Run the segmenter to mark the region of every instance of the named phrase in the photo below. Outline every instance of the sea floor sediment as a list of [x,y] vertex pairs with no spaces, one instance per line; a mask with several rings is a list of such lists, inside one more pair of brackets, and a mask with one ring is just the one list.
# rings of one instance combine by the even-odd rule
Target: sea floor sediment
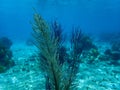
[[[36,54],[37,49],[36,48],[35,46],[29,46],[23,43],[16,43],[18,44],[14,44],[11,49],[12,49],[13,53],[13,59],[15,62],[15,66],[5,72],[0,74],[0,90],[45,90],[45,86],[44,85],[45,81],[44,77],[40,71],[38,65],[37,66],[37,61],[34,59]],[[109,64],[109,61],[105,60],[107,61],[96,61],[93,63],[92,64],[84,62],[80,63],[80,67],[79,72],[77,75],[78,90],[120,90],[120,65],[115,65]]]

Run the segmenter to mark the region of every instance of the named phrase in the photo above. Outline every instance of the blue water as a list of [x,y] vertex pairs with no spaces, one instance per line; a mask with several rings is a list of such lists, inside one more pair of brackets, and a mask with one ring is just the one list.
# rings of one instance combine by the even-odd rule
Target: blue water
[[53,22],[51,21],[56,20],[61,23],[62,26],[65,31],[69,32],[73,26],[80,26],[84,33],[85,32],[94,34],[98,35],[97,34],[105,32],[119,31],[120,33],[120,0],[0,0],[0,37],[5,36],[9,37],[12,41],[24,41],[30,37],[31,35],[32,27],[30,23],[31,22],[33,21],[33,15],[35,12],[33,8],[34,8],[49,22]]

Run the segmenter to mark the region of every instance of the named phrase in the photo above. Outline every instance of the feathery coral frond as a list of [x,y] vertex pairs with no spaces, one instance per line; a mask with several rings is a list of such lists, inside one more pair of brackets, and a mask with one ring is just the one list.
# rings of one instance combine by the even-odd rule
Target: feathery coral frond
[[33,37],[34,37],[36,42],[35,43],[35,44],[38,48],[40,52],[40,68],[43,69],[44,73],[48,75],[46,76],[49,76],[50,82],[49,82],[51,86],[52,90],[61,90],[60,87],[61,78],[61,74],[60,67],[58,63],[58,56],[57,47],[58,49],[57,44],[57,39],[51,37],[52,33],[52,32],[45,21],[42,18],[39,14],[35,14],[34,17],[35,24],[33,24]]

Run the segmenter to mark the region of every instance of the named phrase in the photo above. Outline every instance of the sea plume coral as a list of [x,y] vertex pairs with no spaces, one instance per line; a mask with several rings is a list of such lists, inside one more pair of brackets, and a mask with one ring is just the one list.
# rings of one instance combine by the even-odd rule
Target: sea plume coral
[[67,53],[66,52],[67,50],[65,46],[64,45],[65,39],[62,27],[61,26],[57,21],[54,21],[52,24],[52,29],[51,27],[53,34],[53,35],[57,40],[58,44],[58,48],[59,60],[59,64],[63,64],[66,60]]
[[[72,86],[73,87],[74,86],[73,83],[75,80],[78,68],[78,64],[79,65],[77,56],[73,54],[75,54],[79,55],[76,53],[75,49],[77,50],[78,47],[74,48],[73,52],[74,53],[70,55],[73,55],[73,59],[70,61],[72,61],[70,66],[66,61],[61,62],[63,63],[61,65],[60,60],[64,58],[64,60],[66,60],[65,57],[61,56],[66,54],[66,50],[62,45],[62,33],[60,28],[56,23],[56,22],[54,23],[53,30],[52,30],[42,17],[38,14],[35,14],[34,17],[34,21],[35,21],[33,25],[33,34],[32,34],[34,38],[34,43],[38,49],[39,50],[38,54],[39,54],[38,60],[40,68],[44,75],[46,80],[45,86],[46,90],[73,90]],[[75,40],[79,38],[78,35],[77,36],[75,32],[73,42],[73,46],[77,44],[78,42]],[[64,54],[62,54],[62,51],[64,51]],[[69,55],[66,57],[69,58]],[[79,32],[79,36],[81,35]]]
[[52,32],[47,24],[44,20],[39,14],[35,14],[34,17],[35,24],[33,24],[33,37],[34,37],[36,41],[35,44],[38,48],[40,51],[40,57],[39,61],[40,63],[40,67],[42,70],[43,72],[44,70],[44,74],[48,76],[50,81],[49,83],[51,86],[50,88],[53,90],[62,90],[60,84],[61,86],[60,82],[61,84],[61,68],[59,64],[58,63],[58,54],[57,50],[58,46],[57,40],[54,36],[50,36],[52,35]]

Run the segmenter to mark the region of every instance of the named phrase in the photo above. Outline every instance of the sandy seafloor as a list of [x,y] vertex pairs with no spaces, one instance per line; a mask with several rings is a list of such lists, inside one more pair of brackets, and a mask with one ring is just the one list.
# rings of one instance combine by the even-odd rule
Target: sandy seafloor
[[[24,43],[15,43],[11,48],[11,49],[13,53],[13,60],[14,60],[16,65],[7,71],[7,72],[0,74],[0,90],[45,90],[44,87],[45,80],[43,76],[38,67],[37,63],[34,59],[36,53],[36,49],[37,50],[35,46],[29,46]],[[77,90],[120,90],[120,67],[118,64],[117,66],[108,64],[110,62],[108,61],[97,61],[97,60],[92,64],[85,63],[85,62],[80,64],[80,67],[79,72],[77,76],[78,89],[74,89]],[[99,51],[102,52],[108,45],[105,43],[101,43],[102,46],[100,46]],[[99,43],[98,45],[100,45]]]

